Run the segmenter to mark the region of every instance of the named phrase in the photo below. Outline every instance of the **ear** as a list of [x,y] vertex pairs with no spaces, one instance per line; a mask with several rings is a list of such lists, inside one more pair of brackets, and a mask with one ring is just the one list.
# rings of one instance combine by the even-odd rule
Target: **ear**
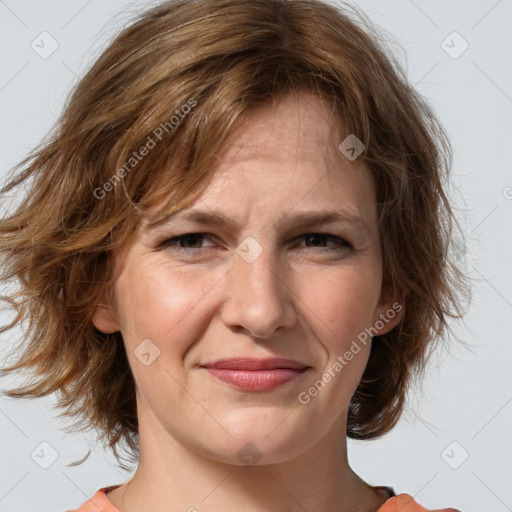
[[94,309],[91,320],[94,326],[100,331],[104,333],[111,333],[120,331],[120,326],[116,319],[113,307],[107,299],[107,294],[105,291],[101,296],[97,304],[94,305]]
[[379,336],[391,331],[402,319],[403,304],[404,298],[397,292],[391,292],[389,287],[382,286],[380,299],[374,314],[372,329],[375,333],[374,335]]

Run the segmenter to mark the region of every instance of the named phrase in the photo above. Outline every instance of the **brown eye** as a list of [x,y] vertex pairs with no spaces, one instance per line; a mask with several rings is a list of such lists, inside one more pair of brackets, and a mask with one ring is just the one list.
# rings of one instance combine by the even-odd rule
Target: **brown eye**
[[203,233],[188,233],[179,236],[168,239],[163,242],[158,247],[162,249],[167,248],[171,248],[174,250],[186,252],[193,251],[199,249],[208,248],[200,244],[206,239],[208,239],[207,235]]
[[183,247],[183,245],[190,245],[194,246],[197,245],[198,240],[202,240],[203,235],[199,234],[187,234],[189,235],[180,236],[178,240],[181,245],[179,246]]
[[[350,243],[343,239],[333,235],[324,234],[320,233],[312,233],[301,236],[306,242],[306,247],[315,247],[331,249],[335,250],[339,250],[345,248],[353,249]],[[337,245],[334,247],[328,247],[327,244],[328,241],[334,242]]]

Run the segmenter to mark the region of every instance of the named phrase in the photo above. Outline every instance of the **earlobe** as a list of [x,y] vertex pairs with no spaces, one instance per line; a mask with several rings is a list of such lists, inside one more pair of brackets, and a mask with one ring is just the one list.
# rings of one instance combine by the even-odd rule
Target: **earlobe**
[[390,331],[399,324],[402,319],[403,306],[402,301],[397,299],[395,300],[388,301],[384,304],[381,304],[377,311],[377,315],[374,320],[374,327],[377,332],[378,330],[378,335],[382,335]]
[[102,297],[101,302],[95,305],[91,320],[94,326],[99,330],[104,333],[111,333],[115,332],[120,331],[120,327],[115,317],[114,312],[112,307],[106,303],[105,297]]

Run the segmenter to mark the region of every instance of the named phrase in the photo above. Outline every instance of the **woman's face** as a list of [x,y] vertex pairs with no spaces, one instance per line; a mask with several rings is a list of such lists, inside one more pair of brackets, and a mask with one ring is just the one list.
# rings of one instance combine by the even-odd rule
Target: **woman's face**
[[[115,316],[98,306],[92,321],[103,332],[121,331],[136,385],[141,447],[144,437],[158,438],[161,447],[176,442],[210,458],[234,464],[284,462],[315,448],[324,441],[336,443],[345,438],[348,405],[367,363],[371,342],[367,332],[383,334],[400,321],[381,288],[382,266],[377,223],[376,195],[372,175],[360,157],[352,162],[335,148],[345,137],[333,135],[327,107],[314,96],[302,95],[299,102],[293,96],[251,114],[220,156],[213,181],[200,198],[153,231],[142,223],[131,244],[114,256],[118,276],[114,284]],[[250,365],[246,358],[259,360],[265,369]],[[392,310],[393,316],[383,323],[382,319]],[[328,212],[332,220],[319,219]]]

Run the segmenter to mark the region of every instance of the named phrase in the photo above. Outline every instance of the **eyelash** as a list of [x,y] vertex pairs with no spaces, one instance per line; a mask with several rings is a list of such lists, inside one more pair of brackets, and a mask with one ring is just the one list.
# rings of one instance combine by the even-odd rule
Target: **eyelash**
[[[196,232],[192,233],[188,233],[165,240],[158,247],[158,249],[172,248],[175,251],[184,253],[188,253],[199,250],[206,249],[202,247],[194,248],[179,247],[176,244],[190,236],[210,238],[207,233]],[[347,241],[339,237],[333,235],[322,233],[307,233],[297,238],[306,239],[315,236],[319,236],[337,243],[339,247],[317,247],[329,251],[339,252],[345,249],[354,250],[353,246]],[[310,247],[306,246],[306,248],[315,249],[315,247]]]

